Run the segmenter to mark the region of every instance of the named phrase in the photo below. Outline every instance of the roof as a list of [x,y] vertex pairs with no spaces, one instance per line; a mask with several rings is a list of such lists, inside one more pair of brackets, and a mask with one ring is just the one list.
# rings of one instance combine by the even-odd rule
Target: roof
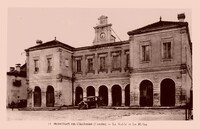
[[45,43],[42,43],[42,44],[31,47],[25,50],[25,51],[29,51],[38,50],[49,48],[59,47],[63,47],[64,48],[73,51],[71,50],[75,50],[73,49],[75,48],[68,45],[57,40],[53,40]]
[[42,44],[31,47],[25,50],[26,51],[31,51],[44,49],[58,47],[62,47],[71,51],[77,51],[81,50],[94,49],[104,47],[111,46],[115,46],[130,43],[127,41],[123,41],[108,43],[103,44],[95,45],[88,46],[75,48],[68,45],[57,40],[53,40]]
[[103,47],[117,46],[119,45],[128,44],[129,44],[129,42],[127,39],[126,41],[122,41],[109,43],[100,44],[89,46],[82,47],[76,48],[75,47],[75,51],[86,50],[91,49],[95,49]]
[[159,21],[152,24],[150,24],[141,28],[130,31],[126,34],[131,35],[133,35],[146,33],[155,31],[164,30],[171,29],[175,28],[186,27],[188,38],[191,51],[192,53],[192,44],[189,32],[188,23],[186,22],[181,22],[165,21],[160,21],[162,20]]
[[21,71],[19,72],[15,70],[16,71],[11,72],[7,72],[7,75],[10,75],[22,77],[26,77],[27,76],[25,71]]
[[20,72],[16,70],[7,72],[7,75],[16,76],[22,77],[26,77],[27,76],[26,69],[27,66],[26,63],[20,67]]
[[155,31],[167,29],[177,28],[185,26],[188,26],[188,23],[186,22],[180,22],[164,21],[160,21],[162,20],[159,21],[152,24],[150,24],[141,28],[133,30],[128,32],[128,35],[132,35],[145,33]]

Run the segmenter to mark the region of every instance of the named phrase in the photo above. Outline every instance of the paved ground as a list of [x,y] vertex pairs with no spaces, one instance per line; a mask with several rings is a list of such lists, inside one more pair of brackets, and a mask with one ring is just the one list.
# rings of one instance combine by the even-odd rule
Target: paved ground
[[73,109],[54,111],[19,111],[15,108],[13,112],[11,109],[7,109],[7,116],[8,120],[32,120],[37,121],[41,120],[46,121],[93,121],[113,121],[117,120],[122,121],[143,120],[157,120],[155,121],[162,120],[185,120],[185,110],[183,109],[129,109],[125,110],[105,109],[95,109],[83,110]]

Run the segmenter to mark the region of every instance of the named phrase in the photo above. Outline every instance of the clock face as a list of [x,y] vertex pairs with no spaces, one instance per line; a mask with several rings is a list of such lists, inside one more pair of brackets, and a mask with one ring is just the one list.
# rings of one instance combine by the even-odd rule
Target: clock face
[[100,38],[103,39],[104,39],[106,34],[103,32],[100,34]]

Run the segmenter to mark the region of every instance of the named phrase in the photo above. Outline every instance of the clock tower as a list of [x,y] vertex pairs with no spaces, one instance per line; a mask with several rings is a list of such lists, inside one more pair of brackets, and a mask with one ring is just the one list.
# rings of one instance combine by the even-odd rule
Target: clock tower
[[94,45],[109,43],[115,42],[115,38],[111,33],[111,28],[112,24],[108,24],[108,17],[103,15],[98,18],[99,22],[97,26],[95,28],[94,26],[95,32],[95,38],[93,42]]

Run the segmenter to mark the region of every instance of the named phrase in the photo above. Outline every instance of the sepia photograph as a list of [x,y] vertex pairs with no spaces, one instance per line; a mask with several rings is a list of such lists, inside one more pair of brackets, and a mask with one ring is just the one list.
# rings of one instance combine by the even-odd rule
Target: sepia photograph
[[[192,107],[192,40],[190,34],[191,10],[161,9],[80,9],[63,8],[59,9],[41,8],[9,8],[8,13],[8,59],[9,69],[7,73],[7,104],[8,120],[25,120],[29,119],[42,120],[79,120],[83,121],[88,120],[161,120],[193,120]],[[12,47],[13,43],[17,43],[20,46]]]
[[6,40],[6,61],[6,65],[4,69],[5,81],[4,87],[5,91],[3,110],[5,110],[5,119],[7,127],[14,127],[16,121],[27,126],[26,121],[35,124],[39,122],[47,127],[62,127],[67,128],[76,127],[80,128],[85,127],[132,127],[149,127],[160,122],[174,122],[180,125],[187,122],[194,123],[196,115],[194,109],[195,102],[193,102],[194,88],[193,89],[194,81],[193,52],[194,47],[192,22],[193,20],[191,8],[143,8],[129,7],[125,8],[99,7],[79,7],[35,6],[31,7],[27,6],[11,6],[6,9]]

